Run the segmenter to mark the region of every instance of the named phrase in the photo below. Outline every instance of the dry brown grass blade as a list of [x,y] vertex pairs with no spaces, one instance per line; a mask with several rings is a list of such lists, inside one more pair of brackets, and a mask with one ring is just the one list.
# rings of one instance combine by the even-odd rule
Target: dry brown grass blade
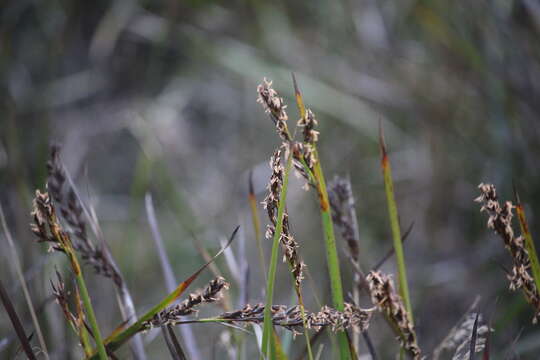
[[0,298],[7,313],[11,321],[17,335],[20,341],[22,347],[27,357],[31,360],[35,360],[36,358],[34,354],[30,343],[25,333],[25,331],[18,316],[6,290],[5,289],[3,284],[0,279]]
[[[389,250],[388,250],[386,254],[373,266],[373,270],[377,270],[396,253],[393,247]],[[412,222],[409,226],[405,232],[402,237],[402,244],[404,244],[407,239],[408,239],[411,232],[414,227],[414,222]]]
[[26,284],[26,280],[23,274],[22,268],[12,236],[7,224],[1,203],[0,205],[0,221],[2,225],[3,231],[7,240],[12,253],[11,258],[13,262],[27,304],[41,349],[45,359],[48,360],[49,356],[48,351],[39,322],[37,318],[36,312]]
[[477,333],[478,329],[479,313],[477,313],[475,319],[471,336],[470,348],[469,353],[469,360],[474,360],[475,358],[476,349]]
[[167,329],[170,340],[174,349],[174,353],[177,355],[177,359],[180,360],[186,360],[187,358],[177,338],[171,325],[167,325],[166,328]]

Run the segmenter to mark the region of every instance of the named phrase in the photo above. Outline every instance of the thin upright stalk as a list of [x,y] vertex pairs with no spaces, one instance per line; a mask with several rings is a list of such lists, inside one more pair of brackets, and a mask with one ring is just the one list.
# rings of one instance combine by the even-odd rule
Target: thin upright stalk
[[86,357],[92,354],[92,347],[90,343],[88,330],[86,329],[84,318],[85,320],[82,301],[81,303],[80,291],[76,288],[75,296],[76,302],[77,316],[75,321],[75,325],[76,325],[75,329],[79,335],[80,341],[84,351]]
[[[336,244],[334,229],[330,209],[327,188],[319,157],[315,148],[315,155],[318,160],[314,167],[314,175],[317,181],[317,190],[319,197],[319,201],[321,217],[325,239],[326,255],[332,293],[333,306],[339,311],[344,311],[344,301],[339,262]],[[342,331],[337,334],[339,344],[340,356],[341,360],[350,359],[350,351],[347,337],[345,332]]]
[[312,351],[311,346],[310,338],[307,329],[307,323],[305,309],[303,298],[303,297],[299,288],[298,287],[297,292],[301,314],[305,339],[306,339],[306,347],[308,354],[308,358],[309,360],[313,360],[314,359]]
[[397,266],[399,283],[399,292],[405,304],[406,309],[409,314],[411,325],[414,325],[412,309],[409,293],[403,247],[397,206],[395,201],[394,188],[390,163],[387,152],[381,126],[380,131],[381,165],[383,173],[388,210],[390,221]]
[[273,327],[272,324],[271,307],[273,303],[273,297],[278,258],[279,256],[279,248],[280,238],[283,228],[283,218],[285,207],[290,172],[292,164],[292,152],[290,152],[288,157],[284,175],[283,184],[280,195],[279,202],[276,228],[274,233],[272,249],[267,279],[266,298],[266,303],[264,313],[263,330],[263,334],[261,350],[263,355],[267,357],[273,353],[275,356],[275,351],[270,351],[275,346],[268,346],[272,338]]
[[[82,274],[81,268],[73,266],[75,276],[80,293],[82,301],[84,305],[89,323],[93,333],[100,360],[106,360],[108,359],[101,334],[94,311],[84,278]],[[73,252],[69,257],[73,259],[74,257],[76,260],[76,254]],[[71,264],[77,263],[78,265],[78,260],[77,260]]]
[[19,318],[11,301],[6,290],[1,281],[0,282],[0,301],[3,305],[11,321],[17,335],[21,343],[22,348],[26,354],[27,358],[30,360],[37,360],[32,350],[31,345]]

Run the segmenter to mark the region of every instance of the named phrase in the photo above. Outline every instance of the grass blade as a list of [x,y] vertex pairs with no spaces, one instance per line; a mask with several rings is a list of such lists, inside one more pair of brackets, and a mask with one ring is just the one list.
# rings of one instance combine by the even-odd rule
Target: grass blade
[[20,320],[8,295],[6,290],[0,280],[0,298],[7,313],[10,319],[18,337],[21,343],[23,349],[30,360],[35,360],[36,358],[34,355],[30,344]]
[[178,360],[186,360],[187,358],[177,338],[171,325],[167,325],[167,330],[172,344],[175,350],[175,354],[177,355]]
[[[393,256],[395,252],[395,248],[393,247],[389,250],[388,250],[386,254],[373,266],[373,270],[379,270],[380,267],[389,259]],[[403,245],[408,238],[408,237],[414,226],[414,222],[412,222],[403,235],[401,239]]]
[[37,317],[26,283],[22,270],[22,268],[12,236],[7,224],[2,207],[0,203],[0,221],[2,225],[3,231],[8,242],[12,253],[11,258],[13,261],[17,275],[19,279],[27,305],[32,319],[39,343],[45,358],[47,360],[49,359],[48,351],[46,345],[40,325],[38,321]]
[[[123,331],[118,327],[114,334],[108,337],[105,341],[107,347],[111,352],[117,349],[136,334],[142,330],[145,322],[149,320],[156,314],[167,307],[171,303],[183,294],[183,293],[187,288],[200,274],[204,270],[218,257],[220,256],[233,241],[238,231],[239,227],[236,227],[225,246],[221,248],[211,260],[203,265],[185,280],[177,286],[175,290],[169,294],[159,303],[142,316],[133,324]],[[95,354],[89,359],[97,359]]]
[[474,360],[475,358],[476,346],[477,336],[478,326],[479,314],[477,311],[473,327],[471,336],[470,349],[469,360]]
[[388,156],[382,128],[381,124],[380,131],[381,167],[382,166],[389,215],[392,233],[397,265],[399,284],[399,292],[405,304],[406,309],[410,317],[411,324],[414,325],[412,309],[410,300],[404,256],[398,212],[394,194],[394,188],[390,163]]
[[[75,276],[80,293],[88,318],[95,340],[98,353],[100,360],[106,360],[108,359],[103,342],[95,314],[84,278],[81,269],[74,266],[73,268]],[[72,257],[76,259],[76,255],[73,252]]]

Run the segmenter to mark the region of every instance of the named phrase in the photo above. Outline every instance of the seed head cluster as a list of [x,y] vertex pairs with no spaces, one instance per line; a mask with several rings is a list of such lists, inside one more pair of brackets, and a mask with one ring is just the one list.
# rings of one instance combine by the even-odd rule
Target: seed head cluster
[[86,227],[82,206],[73,188],[67,184],[67,177],[66,172],[60,158],[60,151],[61,149],[59,145],[52,145],[50,149],[50,157],[47,163],[47,171],[48,175],[47,182],[47,188],[56,203],[59,206],[60,214],[70,227],[75,235],[83,241],[88,242]]
[[527,300],[531,304],[535,310],[532,323],[536,324],[540,316],[540,296],[534,280],[531,274],[531,264],[529,255],[524,243],[524,239],[521,235],[516,237],[512,227],[513,211],[515,207],[512,202],[506,201],[502,206],[498,200],[495,186],[491,184],[485,184],[481,183],[479,187],[481,194],[475,201],[482,204],[480,211],[488,213],[488,217],[487,227],[494,230],[503,240],[505,248],[509,251],[512,258],[513,265],[512,270],[507,276],[510,282],[509,288],[513,291],[522,289]]
[[272,87],[272,81],[268,81],[265,77],[262,84],[257,87],[258,96],[257,101],[263,105],[265,112],[269,113],[276,127],[277,132],[284,142],[288,143],[292,140],[290,136],[287,124],[288,116],[285,109],[287,107],[284,103],[283,98],[279,97],[276,91]]
[[396,293],[391,277],[378,271],[372,271],[367,275],[366,279],[368,283],[372,301],[375,306],[383,313],[398,333],[398,339],[402,347],[411,354],[414,360],[421,359],[421,352],[417,342],[416,334],[408,312],[406,310],[401,297]]
[[288,116],[285,110],[287,106],[285,105],[283,100],[272,87],[272,82],[265,78],[261,84],[257,86],[258,97],[257,101],[262,104],[266,112],[269,113],[276,127],[277,132],[282,140],[282,146],[293,153],[293,163],[297,174],[305,178],[307,182],[305,189],[309,189],[309,185],[313,185],[312,180],[304,168],[303,161],[312,172],[317,159],[315,149],[315,143],[317,142],[319,132],[313,129],[317,126],[317,122],[311,110],[308,109],[305,116],[298,121],[297,125],[303,128],[303,142],[298,141],[294,141],[291,137],[287,124]]
[[317,158],[315,148],[315,144],[318,140],[319,132],[314,129],[318,124],[318,123],[314,116],[313,112],[309,109],[306,110],[306,115],[298,121],[297,125],[303,129],[303,144],[301,144],[302,151],[302,155],[306,161],[307,164],[310,169],[313,169],[317,161]]
[[74,189],[67,180],[67,175],[60,157],[60,147],[57,145],[52,145],[50,152],[50,157],[47,166],[48,177],[47,182],[47,188],[59,210],[60,215],[68,226],[71,234],[73,248],[79,253],[84,263],[91,265],[96,273],[106,277],[111,278],[118,287],[122,287],[123,280],[117,268],[111,261],[101,246],[96,246],[89,238],[86,231],[87,225],[82,205]]
[[37,189],[33,203],[33,208],[31,214],[33,222],[30,226],[31,231],[37,236],[39,242],[47,242],[50,246],[48,251],[57,251],[66,253],[71,245],[71,241],[68,234],[63,229],[58,220],[55,209],[48,192],[41,192]]
[[221,299],[221,291],[230,287],[223,277],[217,277],[211,281],[202,292],[194,293],[190,294],[184,301],[179,304],[170,307],[158,313],[150,320],[145,323],[145,328],[157,327],[169,324],[173,325],[183,319],[181,318],[198,312],[197,306],[212,303]]
[[[270,162],[272,173],[268,186],[268,194],[263,203],[264,207],[267,211],[270,223],[267,227],[266,236],[267,239],[272,239],[275,233],[278,220],[278,214],[279,200],[283,185],[284,173],[284,168],[281,162],[282,153],[281,149],[277,149],[272,156]],[[297,250],[299,246],[290,231],[289,217],[287,211],[284,211],[283,215],[282,228],[279,240],[284,253],[283,261],[287,261],[290,265],[298,289],[303,279],[303,271],[305,264],[301,261]]]
[[56,271],[57,281],[50,280],[51,286],[53,291],[53,295],[57,303],[60,307],[67,321],[73,324],[77,323],[76,322],[76,316],[70,311],[69,306],[69,293],[66,289],[65,284],[61,275],[58,271]]
[[355,204],[349,180],[347,179],[336,176],[329,185],[329,199],[332,212],[332,218],[335,225],[340,231],[343,238],[347,244],[350,256],[354,262],[358,262],[359,249],[358,242],[358,237],[355,230],[356,224],[356,218],[354,208]]
[[[306,312],[305,316],[307,328],[317,331],[324,327],[329,327],[334,331],[340,331],[351,328],[357,331],[364,331],[368,328],[372,310],[370,309],[362,309],[346,302],[344,311],[340,312],[325,305],[319,312],[312,313]],[[272,321],[275,326],[283,327],[297,334],[302,330],[303,322],[301,309],[299,305],[288,307],[284,305],[272,305]],[[216,317],[238,323],[262,323],[264,320],[264,312],[265,306],[261,304],[252,305],[248,304],[239,310],[225,313]]]

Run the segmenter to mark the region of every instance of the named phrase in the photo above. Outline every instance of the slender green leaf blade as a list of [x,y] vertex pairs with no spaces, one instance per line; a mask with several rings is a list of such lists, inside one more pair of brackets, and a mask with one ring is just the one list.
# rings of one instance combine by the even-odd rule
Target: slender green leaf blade
[[412,307],[410,301],[405,262],[404,257],[397,205],[395,199],[393,180],[390,163],[387,152],[382,129],[381,126],[380,131],[381,165],[383,173],[388,210],[390,220],[397,265],[399,284],[399,292],[405,303],[406,308],[409,313],[411,323],[415,323],[413,321]]

